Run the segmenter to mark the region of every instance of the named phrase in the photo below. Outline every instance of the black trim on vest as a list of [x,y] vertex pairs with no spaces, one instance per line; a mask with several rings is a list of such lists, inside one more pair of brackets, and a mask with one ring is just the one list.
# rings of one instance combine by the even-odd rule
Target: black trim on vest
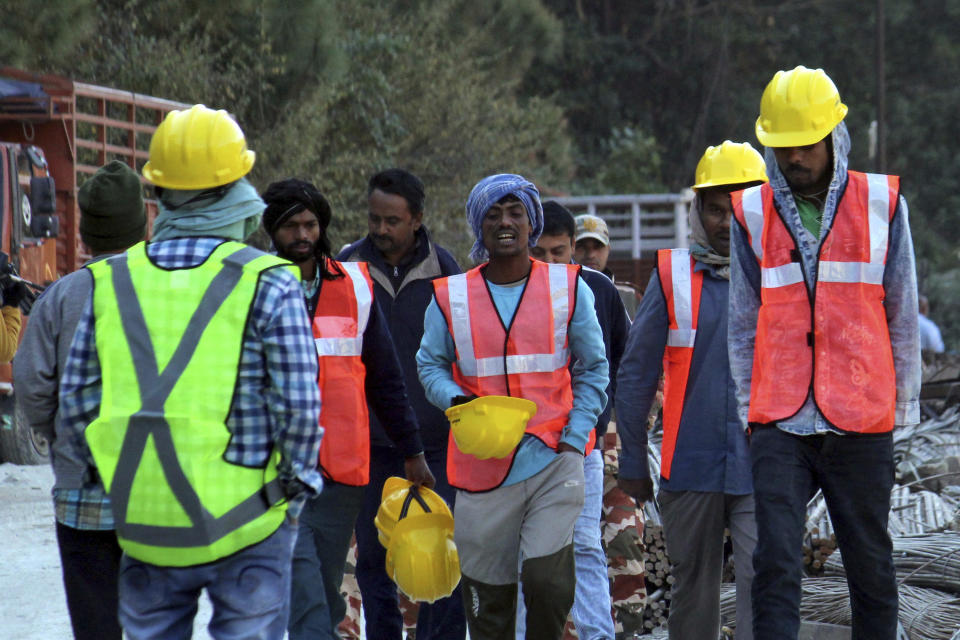
[[[260,517],[272,507],[271,499],[281,494],[278,478],[270,481],[222,516],[216,518],[206,508],[178,462],[170,428],[163,414],[163,406],[183,372],[189,365],[203,333],[218,310],[240,283],[245,265],[261,256],[263,252],[246,246],[224,257],[223,266],[207,287],[167,365],[160,371],[141,305],[134,288],[126,255],[108,260],[124,334],[136,366],[136,379],[141,398],[141,407],[129,420],[118,458],[110,490],[118,535],[136,543],[171,548],[206,546]],[[192,527],[135,524],[126,521],[131,490],[148,440],[151,436],[168,486],[191,522]]]

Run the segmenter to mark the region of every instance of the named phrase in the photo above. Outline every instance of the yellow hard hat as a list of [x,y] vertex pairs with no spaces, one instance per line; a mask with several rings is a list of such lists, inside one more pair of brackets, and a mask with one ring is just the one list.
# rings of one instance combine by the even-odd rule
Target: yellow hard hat
[[450,407],[445,413],[449,420],[456,444],[460,451],[474,456],[479,459],[504,458],[514,450],[524,435],[527,423],[538,411],[535,403],[525,399],[506,396],[483,396],[464,404]]
[[691,187],[695,190],[711,187],[733,185],[756,182],[767,182],[764,158],[748,143],[736,143],[726,140],[721,145],[708,147],[698,163],[695,174],[696,183]]
[[385,566],[387,573],[401,591],[414,601],[432,602],[451,595],[461,578],[458,553],[453,539],[454,521],[450,515],[441,513],[428,513],[402,519],[395,527],[386,555]]
[[844,118],[848,109],[840,100],[839,92],[833,82],[822,69],[812,70],[801,66],[789,71],[778,71],[765,89],[762,96],[760,114],[756,122],[756,135],[761,144],[770,147],[794,147],[814,144],[825,138]]
[[249,173],[255,163],[255,153],[248,149],[243,131],[225,110],[213,110],[199,103],[186,111],[171,110],[155,131],[151,140],[148,161],[143,168],[143,176],[154,185],[165,188],[181,190],[204,190],[231,183]]
[[378,539],[385,548],[389,547],[391,536],[398,522],[402,519],[429,513],[441,513],[453,517],[448,505],[440,495],[426,487],[415,488],[411,481],[398,477],[390,477],[386,480],[382,493],[382,498],[374,522],[378,532]]

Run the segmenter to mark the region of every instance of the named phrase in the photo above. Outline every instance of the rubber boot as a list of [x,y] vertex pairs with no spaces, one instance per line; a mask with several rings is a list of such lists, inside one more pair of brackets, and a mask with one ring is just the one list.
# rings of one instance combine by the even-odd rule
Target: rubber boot
[[462,574],[460,586],[469,633],[471,640],[514,640],[516,621],[517,584],[493,585],[481,582]]
[[566,619],[574,601],[576,582],[573,543],[550,555],[523,560],[521,572],[524,602],[527,610],[526,619],[526,640],[559,640],[562,636]]

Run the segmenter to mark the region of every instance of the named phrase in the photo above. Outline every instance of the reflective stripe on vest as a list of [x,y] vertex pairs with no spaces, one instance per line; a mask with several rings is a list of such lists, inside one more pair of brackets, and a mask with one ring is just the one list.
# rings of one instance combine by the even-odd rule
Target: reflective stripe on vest
[[346,276],[322,281],[312,324],[318,359],[321,406],[320,424],[324,430],[319,456],[321,470],[327,478],[343,484],[362,486],[369,482],[369,418],[365,392],[366,370],[362,360],[363,336],[367,327],[373,302],[373,286],[366,263],[356,262],[341,263],[328,259],[328,272],[341,271]]
[[[347,292],[355,303],[355,326],[357,330],[356,334],[349,335],[345,332],[336,328],[326,332],[329,336],[317,337],[315,332],[315,343],[318,356],[360,356],[362,352],[362,337],[368,323],[373,299],[372,283],[369,279],[369,275],[365,263],[327,261],[336,265],[346,274],[346,280],[350,283],[352,291]],[[321,299],[323,296],[323,287],[336,280],[324,281],[321,290]],[[328,295],[324,305],[328,304],[331,299]],[[317,308],[322,308],[318,299]],[[315,317],[322,317],[315,313]]]
[[695,263],[688,249],[658,250],[658,274],[666,302],[669,322],[667,345],[664,352],[663,365],[664,376],[663,433],[661,468],[661,476],[669,480],[685,398],[685,394],[694,350],[703,280],[703,273],[694,270]]
[[[231,436],[225,424],[235,385],[246,317],[249,313],[260,272],[287,263],[240,243],[224,242],[203,264],[191,269],[163,270],[151,264],[143,242],[127,253],[89,266],[95,280],[94,299],[96,341],[102,368],[103,396],[99,415],[84,432],[110,496],[120,544],[131,557],[160,566],[189,566],[214,561],[265,539],[281,525],[286,509],[276,471],[278,453],[272,454],[263,468],[246,468],[226,462],[221,456]],[[210,354],[221,354],[214,367],[205,358]],[[203,363],[193,362],[199,352]]]
[[[453,368],[453,376],[458,385],[468,393],[480,396],[493,395],[508,395],[530,399],[538,405],[538,411],[525,430],[551,447],[557,447],[572,404],[572,390],[568,367],[569,359],[568,329],[575,305],[579,267],[572,265],[551,265],[531,260],[531,271],[509,328],[504,326],[483,277],[484,264],[465,273],[434,281],[437,303],[447,320],[457,355]],[[503,459],[480,460],[459,451],[451,433],[449,442],[447,470],[451,486],[470,491],[484,491],[498,487],[506,477],[512,464],[513,454]],[[592,450],[593,438],[591,434],[586,453]]]
[[818,409],[835,426],[846,431],[872,433],[892,430],[895,407],[895,375],[883,301],[883,282],[890,224],[900,198],[898,177],[848,171],[848,180],[829,231],[822,240],[812,298],[800,262],[796,261],[797,245],[776,209],[772,190],[767,184],[732,194],[735,216],[746,231],[761,269],[761,304],[758,319],[749,415],[750,422],[768,423],[786,419],[798,412],[812,389]]
[[511,354],[477,358],[474,353],[473,342],[473,329],[471,322],[466,273],[452,276],[448,284],[451,312],[451,332],[458,355],[457,363],[462,375],[470,377],[504,376],[505,368],[512,373],[548,373],[565,366],[570,357],[567,342],[567,319],[570,314],[569,286],[565,265],[560,268],[550,268],[548,281],[551,298],[553,350],[549,353]]

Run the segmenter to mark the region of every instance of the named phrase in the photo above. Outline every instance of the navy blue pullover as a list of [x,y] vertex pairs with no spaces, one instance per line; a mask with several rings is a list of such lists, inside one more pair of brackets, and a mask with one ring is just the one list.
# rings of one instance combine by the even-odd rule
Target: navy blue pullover
[[618,290],[612,281],[603,273],[584,267],[581,271],[581,277],[594,294],[596,314],[602,331],[606,354],[609,365],[610,379],[606,392],[608,400],[603,411],[598,418],[596,427],[597,447],[602,449],[603,437],[607,430],[615,400],[616,386],[616,375],[625,348],[630,325],[630,321]]
[[[729,281],[715,276],[713,267],[697,261],[694,268],[704,274],[694,350],[669,481],[661,479],[661,489],[673,491],[721,492],[734,495],[745,495],[752,492],[752,486],[748,442],[738,417],[734,383],[731,375],[727,351],[727,328]],[[620,475],[628,479],[649,478],[647,455],[647,418],[658,387],[668,332],[667,308],[658,273],[655,269],[634,320],[620,366],[617,383],[621,391],[616,400],[617,426],[621,440]]]

